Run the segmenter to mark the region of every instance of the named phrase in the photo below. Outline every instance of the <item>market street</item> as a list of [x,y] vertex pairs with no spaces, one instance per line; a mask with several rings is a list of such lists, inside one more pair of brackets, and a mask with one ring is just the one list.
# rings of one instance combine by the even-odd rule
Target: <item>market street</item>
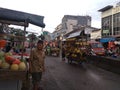
[[115,74],[96,67],[89,64],[82,63],[84,64],[81,65],[71,64],[73,65],[68,64],[67,62],[61,61],[59,57],[53,57],[47,56],[46,59],[46,70],[44,74],[43,75],[42,82],[42,86],[44,90],[120,90],[120,75]]

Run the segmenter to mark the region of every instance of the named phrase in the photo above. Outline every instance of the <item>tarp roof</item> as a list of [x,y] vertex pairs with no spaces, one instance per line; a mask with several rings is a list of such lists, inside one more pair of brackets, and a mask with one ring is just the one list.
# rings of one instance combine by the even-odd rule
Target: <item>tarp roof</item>
[[33,24],[39,26],[43,28],[45,27],[45,24],[43,22],[44,16],[41,16],[27,13],[14,10],[7,9],[3,8],[0,8],[0,20],[5,20],[12,21],[21,22],[25,22]]
[[67,37],[67,39],[70,38],[76,37],[80,35],[82,31],[81,29],[80,31],[72,33]]
[[115,38],[111,38],[113,37],[109,38],[102,38],[101,37],[100,42],[106,43],[105,42],[115,41]]

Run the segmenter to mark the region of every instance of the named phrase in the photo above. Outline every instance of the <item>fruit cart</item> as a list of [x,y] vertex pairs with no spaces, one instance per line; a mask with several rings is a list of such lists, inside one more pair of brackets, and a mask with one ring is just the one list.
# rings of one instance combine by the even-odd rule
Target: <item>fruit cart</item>
[[5,70],[1,69],[0,72],[0,90],[21,90],[23,86],[23,81],[27,80],[26,79],[26,77],[27,71],[17,71]]
[[66,40],[65,42],[66,48],[66,52],[65,50],[66,54],[66,57],[68,61],[68,63],[72,64],[70,63],[74,62],[81,63],[86,61],[86,57],[85,59],[86,53],[86,48],[87,44],[86,41],[80,41],[76,39],[74,40]]
[[[28,68],[27,64],[24,58],[24,61],[19,59],[16,55],[14,58],[14,54],[13,56],[9,51],[9,53],[5,53],[1,51],[0,52],[0,90],[10,90],[8,89],[15,90],[20,90],[24,87],[28,88],[26,87],[28,86],[22,83],[25,83],[28,79],[27,74],[28,74],[27,72]],[[7,88],[6,86],[7,83]]]
[[59,56],[60,50],[60,49],[56,47],[52,47],[54,48],[51,48],[51,55],[55,56]]
[[[23,61],[24,56],[23,55],[24,44],[25,42],[26,36],[25,38],[26,34],[26,26],[27,28],[29,23],[39,26],[43,28],[45,27],[45,24],[43,22],[44,17],[42,16],[31,14],[27,13],[14,10],[7,9],[3,8],[0,9],[0,13],[3,13],[1,14],[0,15],[0,22],[3,28],[4,25],[13,25],[24,26],[24,34],[23,32],[24,36],[21,38],[23,38],[22,49],[21,60],[18,60],[18,58],[14,58],[14,56],[4,55],[4,54],[0,48],[0,90],[29,90],[29,87],[31,86],[27,86],[29,82],[28,73],[28,64]],[[5,36],[3,32],[2,38],[4,36]],[[24,87],[26,88],[23,88]]]

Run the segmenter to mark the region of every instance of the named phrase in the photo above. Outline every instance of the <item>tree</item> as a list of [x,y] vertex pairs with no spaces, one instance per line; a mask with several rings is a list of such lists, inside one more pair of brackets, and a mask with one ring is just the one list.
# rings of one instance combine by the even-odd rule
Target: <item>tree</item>
[[[17,41],[23,41],[27,39],[24,37],[24,31],[20,29],[10,28],[11,30],[10,29],[10,34],[14,36],[9,38],[10,40],[11,42],[11,40],[14,41],[14,40]],[[29,32],[25,32],[25,36],[27,33]]]
[[10,32],[9,28],[7,24],[1,24],[0,27],[0,33],[2,34],[9,33]]
[[28,37],[30,42],[35,41],[38,39],[36,35],[32,33],[33,34],[29,34]]
[[45,38],[43,34],[39,35],[41,36],[37,36],[42,40],[45,40]]

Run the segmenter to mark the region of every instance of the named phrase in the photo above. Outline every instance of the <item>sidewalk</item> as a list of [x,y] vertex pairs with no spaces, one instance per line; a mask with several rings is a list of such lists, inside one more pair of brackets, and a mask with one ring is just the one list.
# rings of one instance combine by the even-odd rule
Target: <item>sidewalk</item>
[[112,59],[118,61],[120,61],[120,56],[115,57],[109,56],[105,56],[105,58]]

